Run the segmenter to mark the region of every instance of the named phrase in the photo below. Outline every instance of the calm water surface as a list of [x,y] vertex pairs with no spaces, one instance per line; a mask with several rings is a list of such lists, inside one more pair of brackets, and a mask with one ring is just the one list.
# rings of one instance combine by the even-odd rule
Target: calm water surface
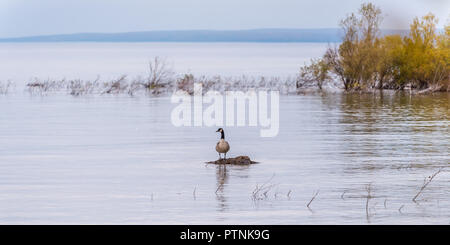
[[[282,96],[280,106],[280,133],[275,138],[260,138],[258,127],[226,127],[227,139],[231,145],[230,156],[247,155],[261,163],[250,166],[222,168],[204,163],[218,157],[214,149],[218,136],[214,127],[174,127],[170,122],[170,111],[174,106],[168,97],[149,98],[105,97],[74,98],[66,95],[40,97],[9,95],[0,97],[2,116],[0,122],[0,223],[17,224],[69,223],[96,224],[106,223],[171,224],[360,224],[450,224],[450,174],[448,170],[450,160],[449,107],[450,97],[445,94],[430,96],[416,96],[385,94],[363,95],[328,94],[322,95]],[[410,200],[419,190],[424,178],[441,168],[445,168],[425,190],[415,203]],[[256,186],[266,183],[273,186],[261,200],[253,200],[252,193]],[[368,218],[366,211],[366,187],[370,182],[372,187]],[[319,193],[308,209],[306,205],[317,190]]]
[[[215,127],[173,127],[170,121],[170,113],[175,106],[168,96],[158,97],[95,96],[75,97],[65,95],[29,96],[20,84],[35,76],[42,78],[92,78],[98,75],[105,77],[123,74],[144,75],[148,59],[156,55],[167,57],[178,72],[192,71],[201,74],[238,75],[242,74],[291,76],[309,58],[321,55],[327,45],[319,44],[100,44],[0,44],[1,81],[10,79],[18,84],[14,92],[0,96],[0,224],[450,224],[450,133],[449,110],[450,98],[448,94],[413,96],[406,94],[381,93],[361,95],[336,93],[284,96],[280,97],[280,132],[275,138],[260,138],[257,127],[225,127],[227,139],[232,146],[228,156],[247,155],[260,163],[246,167],[230,166],[224,168],[204,163],[217,159],[215,145],[219,137]],[[422,186],[424,178],[439,170],[443,169],[425,189],[414,203],[412,199]],[[272,188],[255,200],[251,193],[263,184]],[[371,197],[367,205],[367,187],[370,183]],[[305,205],[318,193],[308,209]]]
[[165,59],[167,66],[177,73],[191,73],[195,75],[252,76],[295,76],[301,66],[312,58],[321,57],[329,45],[322,43],[0,43],[0,59],[1,69],[0,80],[12,80],[18,83],[32,80],[36,77],[40,79],[80,79],[96,79],[98,75],[102,79],[108,80],[123,75],[127,75],[131,78],[148,75],[148,62],[157,56]]

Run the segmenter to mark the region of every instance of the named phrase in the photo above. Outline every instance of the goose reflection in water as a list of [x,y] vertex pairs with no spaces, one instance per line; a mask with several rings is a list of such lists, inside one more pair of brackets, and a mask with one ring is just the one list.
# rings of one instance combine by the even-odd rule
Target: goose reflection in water
[[216,168],[217,189],[216,190],[216,198],[218,201],[218,210],[222,212],[227,210],[227,206],[226,200],[224,192],[224,188],[228,183],[228,175],[227,168],[225,164],[219,164]]

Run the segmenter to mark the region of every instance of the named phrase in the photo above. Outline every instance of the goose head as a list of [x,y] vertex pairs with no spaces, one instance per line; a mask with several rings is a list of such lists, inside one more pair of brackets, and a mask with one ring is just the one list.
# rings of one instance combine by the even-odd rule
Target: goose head
[[220,132],[221,134],[221,139],[224,139],[225,138],[224,134],[224,130],[221,128],[220,128],[215,132]]

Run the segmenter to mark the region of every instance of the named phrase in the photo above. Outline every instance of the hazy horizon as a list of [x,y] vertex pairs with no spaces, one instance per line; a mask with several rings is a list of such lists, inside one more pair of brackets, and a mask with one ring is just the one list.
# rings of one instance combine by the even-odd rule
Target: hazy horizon
[[[35,35],[18,36],[4,37],[0,37],[0,39],[7,39],[24,38],[33,37],[56,36],[62,36],[84,34],[123,34],[134,33],[157,32],[193,32],[197,31],[220,32],[233,32],[246,31],[269,30],[277,30],[275,31],[284,30],[296,31],[305,30],[338,30],[342,29],[339,27],[307,28],[294,28],[272,27],[268,28],[263,27],[259,28],[255,28],[233,29],[173,29],[151,30],[124,31],[110,32],[106,32],[101,31],[95,32],[74,32],[49,34]],[[399,29],[395,28],[385,28],[381,31],[408,31],[408,28]]]
[[[11,38],[0,38],[0,42],[282,42],[286,43],[291,42],[317,42],[336,43],[341,41],[342,35],[342,30],[338,28],[305,29],[288,29],[262,28],[260,29],[236,30],[174,30],[154,31],[132,32],[104,33],[81,33],[35,36],[30,36]],[[396,30],[382,29],[380,35],[391,35],[393,34],[406,35],[409,30]]]

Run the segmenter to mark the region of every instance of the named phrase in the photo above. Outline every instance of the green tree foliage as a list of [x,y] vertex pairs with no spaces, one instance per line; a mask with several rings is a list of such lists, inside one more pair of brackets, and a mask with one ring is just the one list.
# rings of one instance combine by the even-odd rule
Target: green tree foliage
[[397,35],[388,35],[380,37],[381,10],[370,2],[362,5],[356,14],[352,13],[342,20],[340,24],[344,33],[342,43],[336,48],[329,48],[321,59],[313,60],[310,65],[302,68],[299,77],[299,81],[306,81],[310,83],[317,82],[318,87],[322,89],[323,83],[333,74],[341,80],[346,91],[378,89],[402,89],[409,85],[413,88],[433,90],[449,90],[450,66],[450,28],[447,24],[443,33],[437,33],[436,28],[437,20],[433,14],[429,14],[421,18],[415,18],[411,25],[409,34],[404,37]]

